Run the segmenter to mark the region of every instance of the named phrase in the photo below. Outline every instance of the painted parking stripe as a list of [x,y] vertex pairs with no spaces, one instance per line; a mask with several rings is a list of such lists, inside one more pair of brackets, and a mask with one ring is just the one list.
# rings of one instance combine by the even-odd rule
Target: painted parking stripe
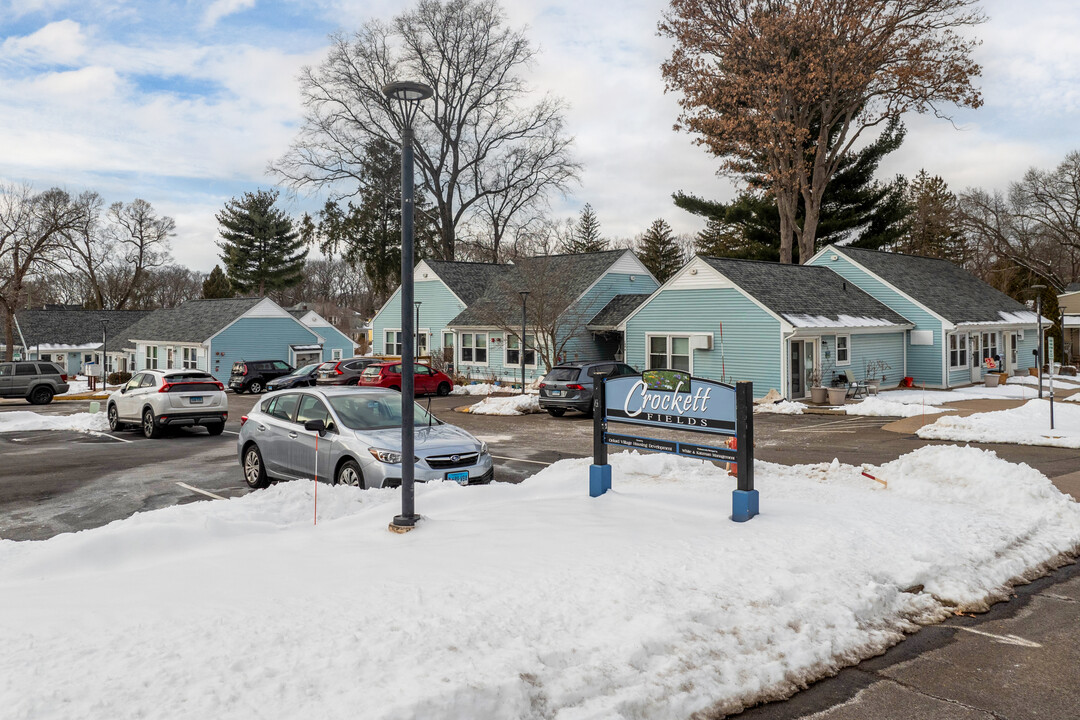
[[100,432],[94,431],[88,431],[89,434],[99,437],[107,438],[113,440],[126,443],[130,443],[134,442],[134,441],[116,436],[109,433]]
[[199,488],[194,487],[182,482],[176,482],[177,485],[186,489],[215,499],[224,500],[227,498]]
[[228,434],[237,435],[237,436],[241,433],[234,431],[223,430],[223,433]]
[[1000,643],[1013,645],[1030,648],[1042,648],[1041,644],[1036,642],[1024,639],[1012,634],[1006,635],[1000,635],[978,630],[968,627],[959,626],[955,629],[961,630],[982,636],[990,638]]

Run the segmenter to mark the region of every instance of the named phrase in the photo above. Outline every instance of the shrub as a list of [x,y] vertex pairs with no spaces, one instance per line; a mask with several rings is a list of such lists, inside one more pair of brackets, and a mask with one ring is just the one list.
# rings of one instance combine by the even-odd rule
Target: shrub
[[130,372],[113,372],[107,376],[107,383],[110,385],[120,385],[129,381],[132,376]]

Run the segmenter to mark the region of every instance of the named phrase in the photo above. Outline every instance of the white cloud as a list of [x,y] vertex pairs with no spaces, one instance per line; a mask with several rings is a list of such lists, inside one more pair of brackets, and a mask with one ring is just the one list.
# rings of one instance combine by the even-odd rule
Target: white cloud
[[257,0],[214,0],[204,14],[202,23],[204,28],[208,28],[212,27],[222,18],[235,13],[254,7]]
[[76,63],[84,56],[86,48],[86,37],[79,23],[68,19],[50,23],[30,35],[6,38],[0,46],[0,59],[30,64],[41,63],[68,65]]

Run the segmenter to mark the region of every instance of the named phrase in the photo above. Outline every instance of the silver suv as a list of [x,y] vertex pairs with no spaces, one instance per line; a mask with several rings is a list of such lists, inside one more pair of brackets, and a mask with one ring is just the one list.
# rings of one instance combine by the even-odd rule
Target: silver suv
[[166,427],[203,425],[211,435],[220,435],[228,418],[228,401],[223,385],[207,372],[196,370],[145,370],[136,374],[122,387],[110,395],[107,402],[107,414],[111,431],[121,430],[130,423],[138,425],[146,438],[158,438]]
[[50,362],[24,362],[0,362],[0,398],[24,398],[32,404],[42,405],[50,403],[55,395],[60,395],[69,391],[66,374],[60,367]]
[[[400,487],[402,462],[400,449],[402,406],[402,393],[382,388],[318,387],[272,393],[255,406],[242,420],[237,449],[246,484],[253,488],[266,487],[272,479],[312,479],[364,488]],[[485,444],[461,428],[441,422],[414,403],[416,433],[414,477],[417,482],[448,480],[464,485],[490,483],[494,477],[493,462]]]

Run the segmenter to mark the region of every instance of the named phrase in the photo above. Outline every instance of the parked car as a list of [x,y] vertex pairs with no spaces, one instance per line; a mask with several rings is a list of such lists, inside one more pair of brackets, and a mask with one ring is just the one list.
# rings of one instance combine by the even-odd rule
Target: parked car
[[628,365],[612,361],[576,362],[563,363],[552,368],[545,376],[539,386],[540,393],[539,400],[540,407],[554,417],[561,417],[568,410],[575,410],[588,414],[592,413],[594,373],[598,371],[610,371],[609,377],[639,374],[636,370]]
[[[361,375],[359,385],[367,387],[381,387],[401,391],[401,373],[402,363],[391,361],[372,364],[365,368]],[[436,394],[440,396],[449,395],[453,387],[453,380],[445,374],[425,364],[417,363],[414,366],[414,386],[416,395],[429,394]]]
[[356,357],[339,360],[323,362],[319,369],[316,381],[316,385],[354,385],[358,384],[362,371],[367,367],[380,361],[376,358],[368,357]]
[[107,401],[107,413],[110,429],[114,431],[122,430],[130,424],[136,424],[146,438],[158,438],[166,427],[191,426],[204,426],[211,435],[220,435],[228,418],[228,399],[223,385],[207,372],[196,370],[145,370],[135,374],[122,388],[111,393]]
[[67,376],[61,367],[51,362],[41,362],[21,361],[23,362],[0,362],[0,398],[24,398],[31,404],[41,405],[50,403],[54,396],[68,392]]
[[266,391],[269,392],[285,389],[315,386],[318,370],[323,363],[312,363],[296,370],[289,374],[274,379],[268,382],[266,386]]
[[[402,395],[380,388],[318,387],[278,392],[265,398],[243,417],[237,448],[245,482],[252,488],[266,487],[272,479],[311,479],[362,488],[399,487],[401,482],[401,440]],[[494,476],[493,463],[486,444],[460,428],[439,421],[414,402],[413,409],[416,427],[414,478],[419,482],[450,480],[463,485],[490,483]]]
[[230,389],[239,394],[245,392],[256,394],[263,392],[269,382],[273,379],[287,375],[293,372],[294,368],[289,364],[279,360],[261,360],[257,361],[240,361],[233,364],[228,385]]

